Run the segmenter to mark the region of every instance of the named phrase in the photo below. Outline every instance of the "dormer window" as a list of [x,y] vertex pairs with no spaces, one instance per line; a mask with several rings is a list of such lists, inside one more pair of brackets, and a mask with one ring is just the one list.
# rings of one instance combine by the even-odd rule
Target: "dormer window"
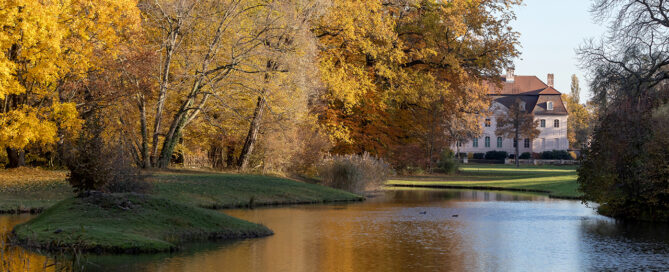
[[520,102],[520,106],[519,104],[520,110],[525,111],[526,109],[526,103],[524,102]]
[[550,101],[548,102],[547,103],[547,110],[552,111],[554,109],[553,104],[554,103]]

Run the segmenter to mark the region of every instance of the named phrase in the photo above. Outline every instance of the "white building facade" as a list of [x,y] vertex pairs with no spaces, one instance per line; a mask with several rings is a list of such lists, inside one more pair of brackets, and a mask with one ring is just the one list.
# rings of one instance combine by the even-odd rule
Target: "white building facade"
[[521,102],[521,110],[524,106],[526,111],[533,113],[539,124],[540,135],[533,139],[519,139],[519,155],[526,152],[533,153],[556,150],[569,150],[569,145],[567,134],[567,128],[568,114],[559,92],[553,88],[553,75],[549,74],[546,84],[535,76],[514,76],[511,69],[503,79],[502,87],[491,85],[489,95],[492,99],[491,109],[492,115],[481,118],[482,132],[480,136],[464,143],[460,143],[453,149],[463,153],[485,153],[489,151],[505,151],[509,154],[515,154],[514,139],[495,136],[497,118],[509,109],[511,103]]

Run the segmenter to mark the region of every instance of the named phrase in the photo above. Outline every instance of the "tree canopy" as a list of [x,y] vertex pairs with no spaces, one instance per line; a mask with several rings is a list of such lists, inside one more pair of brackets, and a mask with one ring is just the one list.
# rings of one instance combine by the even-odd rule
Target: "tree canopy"
[[0,144],[9,159],[11,167],[22,165],[27,151],[33,164],[37,158],[62,159],[68,141],[76,140],[84,120],[96,117],[105,131],[96,134],[123,150],[136,166],[165,168],[174,163],[270,171],[310,169],[328,153],[347,154],[369,154],[389,160],[399,169],[408,161],[420,167],[431,167],[441,151],[457,141],[479,133],[478,114],[488,111],[487,89],[518,54],[518,35],[509,25],[515,18],[512,7],[519,4],[520,0],[389,0],[367,1],[341,0],[215,0],[25,1],[7,0],[0,5],[0,107]]

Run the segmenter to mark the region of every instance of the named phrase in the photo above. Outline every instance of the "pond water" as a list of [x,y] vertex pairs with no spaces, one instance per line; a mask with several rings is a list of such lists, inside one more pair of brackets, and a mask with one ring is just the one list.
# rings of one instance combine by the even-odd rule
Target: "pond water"
[[[578,201],[558,200],[527,194],[458,190],[390,190],[360,203],[277,207],[248,210],[221,210],[226,214],[264,224],[276,232],[274,236],[264,238],[220,243],[189,244],[180,253],[130,256],[97,256],[87,258],[86,270],[97,271],[560,271],[609,270],[669,270],[669,227],[661,224],[623,224],[599,215]],[[7,230],[11,225],[27,220],[31,216],[1,216],[0,222]],[[45,262],[44,257],[34,255],[35,263]]]

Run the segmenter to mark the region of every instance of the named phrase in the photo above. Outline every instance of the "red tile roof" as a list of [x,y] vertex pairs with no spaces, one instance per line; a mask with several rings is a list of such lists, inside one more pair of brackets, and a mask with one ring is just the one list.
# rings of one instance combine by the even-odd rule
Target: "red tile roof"
[[562,94],[546,84],[535,76],[514,76],[514,82],[508,82],[504,76],[500,85],[489,83],[489,90],[490,88],[489,94],[494,95],[506,95],[521,94],[528,95],[551,94]]
[[[527,111],[539,115],[566,115],[567,111],[561,98],[561,93],[554,88],[549,86],[535,76],[515,76],[512,82],[507,81],[503,76],[500,85],[489,83],[489,95],[497,102],[508,108],[512,104],[518,99],[525,102]],[[553,102],[555,108],[550,111],[546,109],[549,101]]]

